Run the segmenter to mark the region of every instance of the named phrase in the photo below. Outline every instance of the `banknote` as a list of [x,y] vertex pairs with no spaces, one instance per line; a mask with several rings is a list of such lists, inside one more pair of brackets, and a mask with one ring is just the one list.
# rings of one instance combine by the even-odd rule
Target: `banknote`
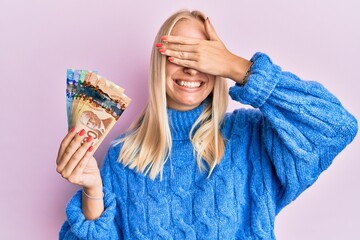
[[86,132],[86,137],[92,136],[93,141],[93,145],[95,149],[96,149],[114,125],[117,120],[112,114],[108,112],[103,108],[94,102],[95,101],[87,100],[79,112],[78,118],[74,122],[74,126],[77,129],[84,129]]
[[124,93],[124,89],[118,86],[112,82],[106,79],[95,73],[88,72],[84,81],[83,86],[75,98],[73,106],[73,111],[72,113],[73,119],[78,119],[81,110],[85,103],[88,98],[90,98],[94,101],[101,106],[114,114],[118,118],[126,107],[130,102],[130,100]]
[[69,129],[73,127],[77,129],[84,129],[87,135],[85,139],[90,136],[93,138],[93,144],[95,151],[105,137],[114,125],[131,101],[129,97],[124,94],[124,89],[114,83],[92,71],[80,70],[68,70],[67,79],[72,79],[72,81],[66,81],[72,84],[67,84],[67,91],[72,93],[71,97],[67,98],[67,106],[71,103],[70,110],[67,111],[70,116],[68,121]]
[[74,93],[72,106],[71,111],[71,118],[69,128],[71,128],[74,124],[75,118],[83,105],[84,101],[81,100],[86,96],[86,90],[84,84],[85,79],[91,75],[91,73],[90,71],[86,71],[85,74],[82,74],[83,78],[80,82],[74,83],[74,86],[76,83],[76,87]]
[[103,77],[97,74],[93,73],[91,73],[90,77],[84,81],[84,85],[89,87],[90,89],[94,89],[99,93],[105,98],[104,103],[108,104],[103,107],[107,107],[115,111],[115,109],[119,108],[123,110],[127,107],[131,100],[131,99],[127,97],[124,93],[124,89]]
[[74,95],[74,86],[73,84],[74,72],[72,69],[68,69],[67,71],[67,75],[66,84],[67,84],[66,89],[66,101],[67,115],[68,125],[70,125],[71,117],[71,111]]
[[84,77],[84,73],[85,75],[87,71],[83,70],[69,69],[67,71],[67,85],[66,89],[67,103],[67,113],[68,125],[72,124],[70,123],[74,104],[74,99],[76,99],[79,91],[79,87],[81,87]]
[[92,71],[73,69],[67,69],[67,85],[66,89],[67,103],[67,112],[68,126],[70,127],[71,123],[71,119],[74,114],[74,112],[77,108],[77,102],[79,95],[79,94],[83,93],[83,83],[88,72],[92,72],[97,73],[97,71]]

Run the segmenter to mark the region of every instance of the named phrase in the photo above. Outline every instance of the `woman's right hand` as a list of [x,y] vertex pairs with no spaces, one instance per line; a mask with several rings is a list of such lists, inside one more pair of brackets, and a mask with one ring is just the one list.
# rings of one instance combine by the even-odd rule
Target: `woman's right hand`
[[56,162],[57,166],[56,170],[60,175],[71,183],[79,185],[86,189],[90,190],[102,188],[102,181],[99,168],[96,160],[93,156],[92,138],[87,136],[84,129],[78,132],[73,127],[69,132],[62,141],[59,150]]

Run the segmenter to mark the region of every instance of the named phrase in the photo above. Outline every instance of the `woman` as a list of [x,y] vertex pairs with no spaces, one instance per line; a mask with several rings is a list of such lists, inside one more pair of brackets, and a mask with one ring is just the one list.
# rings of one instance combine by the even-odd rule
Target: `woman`
[[[312,184],[331,163],[335,156],[352,141],[357,131],[357,121],[341,105],[339,101],[318,83],[303,81],[291,73],[283,71],[264,54],[256,53],[250,61],[235,55],[228,51],[217,35],[208,18],[199,12],[182,11],[173,15],[164,23],[156,37],[151,59],[149,103],[138,121],[110,147],[100,172],[91,151],[91,141],[81,144],[85,133],[73,128],[62,141],[57,160],[57,171],[69,181],[84,187],[71,200],[66,208],[67,220],[60,231],[60,239],[274,239],[274,220],[279,211]],[[232,79],[236,84],[229,89],[232,99],[257,108],[250,110],[239,109],[230,114],[225,114],[228,99],[226,82],[223,77]]]

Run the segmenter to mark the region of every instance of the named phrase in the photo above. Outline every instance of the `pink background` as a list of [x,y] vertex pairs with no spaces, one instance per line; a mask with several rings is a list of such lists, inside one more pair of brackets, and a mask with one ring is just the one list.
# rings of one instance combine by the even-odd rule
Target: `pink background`
[[[275,1],[152,1],[104,1],[86,0],[79,1],[13,0],[0,2],[0,58],[1,80],[0,95],[2,112],[0,145],[2,154],[0,172],[0,239],[55,239],[65,218],[64,207],[78,187],[65,182],[55,171],[55,159],[60,141],[67,132],[65,100],[65,74],[68,67],[86,69],[97,69],[101,74],[124,87],[133,101],[118,123],[95,154],[100,163],[111,140],[127,128],[142,110],[147,99],[147,76],[150,52],[155,34],[163,21],[173,12],[182,8],[199,9],[208,14],[219,35],[231,51],[248,59],[257,51],[265,52],[285,70],[293,72],[305,79],[313,79],[322,83],[340,99],[345,107],[359,119],[360,113],[359,81],[360,31],[360,2],[355,0],[333,1],[329,0]],[[332,167],[321,176],[318,182],[278,216],[276,223],[277,239],[359,239],[360,189],[359,136],[353,143],[337,157]],[[240,107],[239,103],[231,102],[229,110]]]

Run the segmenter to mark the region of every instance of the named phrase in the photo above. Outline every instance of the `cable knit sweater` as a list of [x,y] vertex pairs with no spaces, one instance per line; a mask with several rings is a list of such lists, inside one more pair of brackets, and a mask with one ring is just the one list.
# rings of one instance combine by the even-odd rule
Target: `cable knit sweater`
[[81,210],[81,192],[76,193],[66,208],[67,219],[60,232],[60,239],[188,239],[274,239],[274,219],[281,209],[295,199],[316,180],[321,172],[328,168],[335,156],[352,141],[357,132],[357,121],[342,106],[339,101],[320,84],[312,81],[303,81],[291,73],[282,71],[265,54],[257,53],[252,58],[254,64],[247,83],[244,87],[237,85],[230,88],[230,95],[232,99],[252,106],[256,109],[240,109],[226,115],[222,124],[222,134],[226,142],[225,155],[209,179],[206,172],[199,172],[189,137],[190,128],[205,107],[207,100],[197,108],[185,112],[168,110],[173,146],[170,158],[165,164],[163,180],[152,180],[145,176],[125,167],[117,161],[121,145],[110,147],[103,164],[102,171],[105,210],[97,220],[86,220]]

